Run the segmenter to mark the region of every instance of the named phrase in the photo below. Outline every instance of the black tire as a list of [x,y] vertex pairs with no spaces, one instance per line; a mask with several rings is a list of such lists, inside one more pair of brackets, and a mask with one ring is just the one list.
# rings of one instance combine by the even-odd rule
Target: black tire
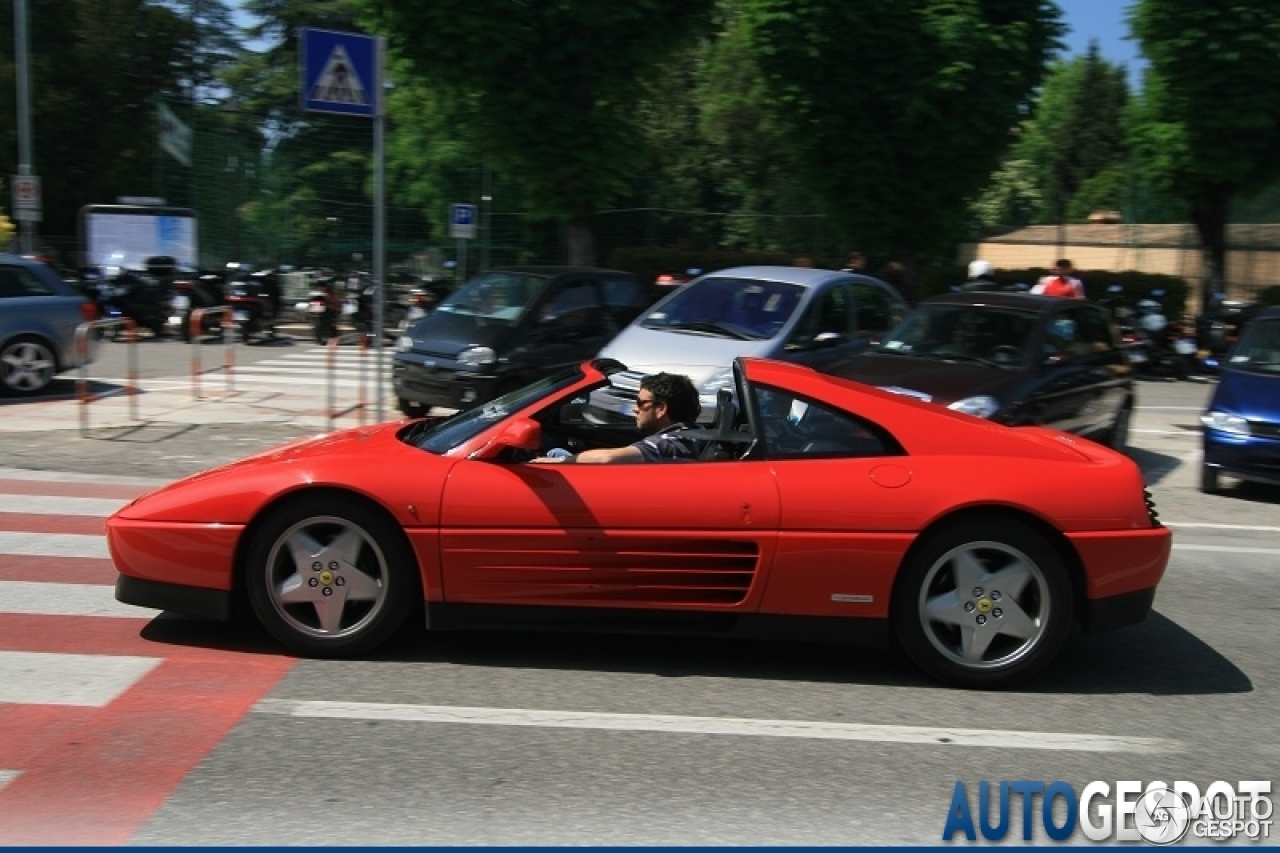
[[43,339],[32,335],[21,335],[5,343],[0,353],[0,393],[17,396],[27,396],[41,393],[52,383],[59,370],[56,356],[51,345]]
[[1073,608],[1072,588],[1063,562],[1051,544],[1029,527],[1016,521],[980,521],[948,526],[930,534],[910,556],[896,583],[891,618],[895,635],[905,652],[922,670],[945,683],[968,688],[1006,688],[1024,682],[1042,670],[1059,653],[1070,632]]
[[1217,469],[1202,463],[1200,474],[1200,492],[1207,494],[1217,494],[1220,490],[1219,472]]
[[363,654],[390,639],[419,604],[422,595],[416,559],[402,529],[383,512],[347,494],[303,497],[272,511],[254,535],[243,571],[249,601],[260,624],[286,647],[307,657],[342,658]]

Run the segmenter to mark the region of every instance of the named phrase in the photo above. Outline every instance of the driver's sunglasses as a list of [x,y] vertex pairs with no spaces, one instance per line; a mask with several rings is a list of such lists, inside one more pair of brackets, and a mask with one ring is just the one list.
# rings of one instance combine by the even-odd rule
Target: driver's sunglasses
[[643,399],[637,398],[635,405],[635,409],[638,411],[645,411],[659,402],[655,399]]

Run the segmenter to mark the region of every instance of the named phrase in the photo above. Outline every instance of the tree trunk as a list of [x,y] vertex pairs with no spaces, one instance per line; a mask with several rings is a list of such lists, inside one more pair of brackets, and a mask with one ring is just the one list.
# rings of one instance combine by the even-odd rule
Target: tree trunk
[[577,266],[597,266],[596,245],[593,229],[589,217],[585,216],[578,216],[568,220],[566,232],[567,254],[567,264]]
[[1211,303],[1213,294],[1226,291],[1226,227],[1232,193],[1228,190],[1220,189],[1201,196],[1193,206],[1191,217],[1197,231],[1203,256],[1202,279],[1197,309],[1202,310]]

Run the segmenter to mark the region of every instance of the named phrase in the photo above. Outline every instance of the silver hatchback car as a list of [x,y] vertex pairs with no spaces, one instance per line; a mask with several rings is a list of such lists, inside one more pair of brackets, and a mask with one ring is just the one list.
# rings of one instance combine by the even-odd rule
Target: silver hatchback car
[[747,266],[714,271],[684,284],[637,317],[598,353],[599,357],[616,359],[628,369],[611,377],[612,384],[592,397],[596,416],[631,420],[642,375],[664,371],[686,374],[698,388],[702,407],[701,421],[715,416],[718,391],[733,388],[733,361],[740,356],[766,357],[806,364],[818,370],[866,347],[895,326],[907,312],[907,305],[896,289],[878,278],[841,271],[785,266]]
[[96,318],[96,306],[63,280],[47,264],[17,255],[0,253],[0,395],[33,395],[44,391],[57,375],[92,361],[97,355],[98,335],[87,335],[83,352],[77,352],[76,329],[82,323]]

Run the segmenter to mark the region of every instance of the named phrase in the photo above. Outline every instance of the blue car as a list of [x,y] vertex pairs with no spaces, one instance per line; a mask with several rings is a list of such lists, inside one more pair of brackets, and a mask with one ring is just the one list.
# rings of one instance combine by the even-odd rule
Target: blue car
[[43,392],[57,375],[93,360],[97,353],[98,341],[96,336],[87,336],[82,348],[76,347],[76,329],[83,323],[96,317],[94,304],[67,283],[48,265],[19,255],[0,254],[0,395],[29,396]]
[[1249,481],[1280,485],[1280,305],[1262,310],[1249,324],[1238,341],[1221,363],[1219,383],[1206,411],[1201,417],[1203,425],[1203,459],[1200,491],[1211,493],[1218,491],[1220,474]]

